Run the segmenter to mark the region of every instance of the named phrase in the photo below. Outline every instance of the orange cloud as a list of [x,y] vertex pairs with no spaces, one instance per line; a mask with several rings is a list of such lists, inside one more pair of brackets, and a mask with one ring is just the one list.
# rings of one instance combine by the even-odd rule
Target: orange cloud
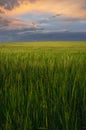
[[15,4],[11,6],[8,2],[5,6],[5,4],[1,4],[4,6],[0,6],[2,10],[6,15],[11,16],[21,14],[25,14],[23,13],[38,11],[39,13],[44,12],[55,14],[59,13],[64,15],[65,16],[75,18],[86,19],[86,7],[84,5],[86,4],[85,0],[81,1],[81,0],[74,1],[76,0],[14,0],[16,1],[11,4]]

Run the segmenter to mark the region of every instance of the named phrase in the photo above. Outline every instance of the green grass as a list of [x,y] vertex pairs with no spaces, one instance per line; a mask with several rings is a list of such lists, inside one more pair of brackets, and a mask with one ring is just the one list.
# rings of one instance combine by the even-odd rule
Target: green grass
[[86,130],[86,42],[37,42],[39,43],[33,42],[35,43],[14,43],[0,44],[0,130]]

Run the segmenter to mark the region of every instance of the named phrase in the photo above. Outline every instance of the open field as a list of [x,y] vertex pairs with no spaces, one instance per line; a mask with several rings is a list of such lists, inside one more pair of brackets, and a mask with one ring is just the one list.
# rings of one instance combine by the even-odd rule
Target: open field
[[86,130],[86,42],[37,42],[39,43],[33,42],[35,43],[6,43],[0,44],[0,130]]

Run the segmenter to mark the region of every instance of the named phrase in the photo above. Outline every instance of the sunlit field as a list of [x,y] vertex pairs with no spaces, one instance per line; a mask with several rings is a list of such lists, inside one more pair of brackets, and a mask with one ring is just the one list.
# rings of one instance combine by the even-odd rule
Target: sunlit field
[[86,42],[35,42],[33,43],[0,43],[0,130],[86,130]]

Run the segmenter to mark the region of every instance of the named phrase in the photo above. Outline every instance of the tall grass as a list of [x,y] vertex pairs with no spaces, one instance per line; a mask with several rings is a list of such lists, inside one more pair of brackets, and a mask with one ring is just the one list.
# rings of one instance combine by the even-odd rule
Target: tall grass
[[5,47],[1,46],[0,51],[0,130],[86,130],[86,71],[85,73],[86,67],[86,51],[85,53],[86,47],[84,50],[80,48],[74,47],[76,48],[65,48],[61,47],[60,49],[56,48],[52,48],[46,47],[42,48],[36,48],[18,47],[20,46],[14,47],[7,46]]

